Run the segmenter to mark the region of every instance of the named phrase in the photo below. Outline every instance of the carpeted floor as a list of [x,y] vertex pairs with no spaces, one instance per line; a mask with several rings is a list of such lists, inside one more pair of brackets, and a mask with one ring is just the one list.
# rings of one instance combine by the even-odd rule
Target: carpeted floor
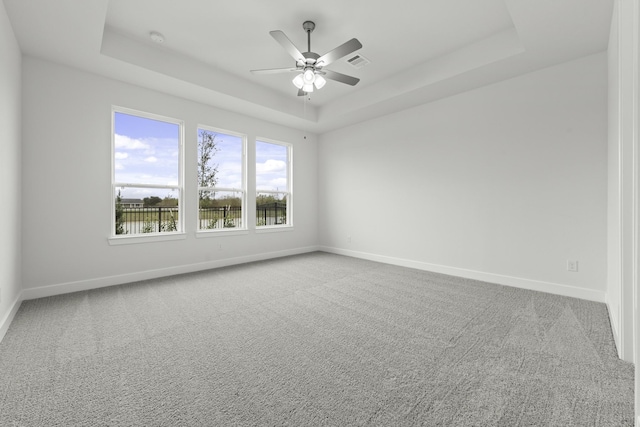
[[633,366],[617,359],[605,305],[323,253],[315,253],[23,302],[0,348],[0,426],[361,426],[633,426]]

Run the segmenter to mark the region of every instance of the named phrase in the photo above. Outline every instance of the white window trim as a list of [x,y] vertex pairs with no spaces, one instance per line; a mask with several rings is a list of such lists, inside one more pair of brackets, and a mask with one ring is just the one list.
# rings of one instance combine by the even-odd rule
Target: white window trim
[[[110,234],[108,241],[110,245],[133,244],[162,241],[179,240],[186,238],[184,215],[184,147],[185,125],[183,120],[161,115],[119,106],[112,105],[111,118],[111,187],[110,191],[111,221]],[[179,182],[177,186],[168,185],[164,186],[149,184],[139,184],[115,182],[115,113],[121,113],[134,116],[176,124],[179,126],[178,178]],[[143,188],[166,188],[173,189],[178,191],[178,215],[179,231],[175,232],[115,235],[115,205],[116,189],[123,186],[133,186]]]
[[[198,205],[195,210],[196,237],[212,237],[218,235],[247,234],[248,230],[247,221],[247,156],[247,141],[248,139],[246,134],[205,125],[199,124],[196,128],[198,132],[201,129],[220,134],[224,134],[237,137],[242,139],[242,157],[241,161],[242,169],[242,184],[243,188],[213,187],[197,187],[198,197]],[[226,192],[238,192],[242,194],[241,201],[242,206],[241,215],[241,219],[242,227],[233,228],[209,229],[200,229],[199,204],[199,194],[200,190]],[[196,156],[198,156],[197,143],[196,145]]]
[[249,229],[231,228],[232,229],[204,230],[196,232],[196,238],[206,238],[227,236],[238,235],[245,235],[249,234]]
[[109,245],[116,246],[118,245],[135,244],[157,242],[163,241],[184,240],[188,237],[185,232],[172,232],[170,233],[150,233],[131,235],[118,235],[114,237],[110,237],[108,240]]
[[256,234],[267,233],[280,232],[293,231],[294,227],[291,225],[281,224],[283,225],[273,225],[256,227],[255,232]]
[[[255,224],[255,228],[256,232],[267,232],[288,231],[292,230],[294,226],[293,219],[294,219],[293,212],[293,167],[293,144],[268,138],[256,137],[255,141],[284,146],[287,148],[287,187],[286,191],[259,190],[256,184],[255,197],[260,193],[287,194],[287,199],[286,224],[257,226],[259,225]],[[256,207],[254,205],[254,217],[258,217],[255,211]],[[257,170],[253,179],[257,180]]]

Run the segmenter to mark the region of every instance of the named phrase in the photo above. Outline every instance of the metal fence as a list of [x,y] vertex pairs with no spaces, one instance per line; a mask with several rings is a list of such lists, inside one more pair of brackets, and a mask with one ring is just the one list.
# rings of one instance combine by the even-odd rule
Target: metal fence
[[256,225],[258,226],[281,225],[286,223],[287,214],[286,213],[286,203],[276,202],[260,205],[256,207]]
[[[122,233],[129,234],[157,233],[178,231],[178,207],[147,207],[143,208],[122,208]],[[198,226],[200,230],[237,228],[242,228],[242,208],[237,206],[224,206],[222,207],[200,208],[198,216]],[[256,226],[280,225],[286,224],[286,203],[275,202],[256,206]]]
[[212,229],[231,228],[242,227],[242,207],[224,206],[223,207],[201,208],[199,210],[199,229]]
[[150,207],[148,208],[124,208],[122,212],[123,228],[124,234],[135,234],[148,233],[169,232],[178,230],[178,207]]

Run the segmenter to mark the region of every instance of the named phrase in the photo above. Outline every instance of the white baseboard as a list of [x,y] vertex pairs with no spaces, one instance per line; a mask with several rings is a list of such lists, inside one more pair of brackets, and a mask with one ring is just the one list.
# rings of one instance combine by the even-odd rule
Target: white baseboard
[[40,298],[93,289],[151,279],[229,266],[257,261],[277,258],[311,252],[318,251],[320,247],[314,246],[285,250],[217,260],[165,268],[97,278],[32,288],[24,288],[22,294],[22,299],[27,300]]
[[508,286],[565,296],[604,303],[605,301],[605,292],[581,288],[573,286],[535,280],[503,275],[453,267],[434,264],[411,260],[332,247],[320,246],[320,250],[327,252],[401,266],[450,275]]
[[8,331],[10,325],[14,318],[20,306],[23,299],[21,295],[18,296],[13,303],[8,313],[4,317],[3,319],[0,319],[0,343]]

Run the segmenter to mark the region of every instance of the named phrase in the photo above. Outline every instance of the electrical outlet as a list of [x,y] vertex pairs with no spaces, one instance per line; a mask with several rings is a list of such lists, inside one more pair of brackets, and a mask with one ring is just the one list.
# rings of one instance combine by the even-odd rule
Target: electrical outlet
[[567,260],[567,271],[574,272],[578,272],[578,261],[576,260]]

